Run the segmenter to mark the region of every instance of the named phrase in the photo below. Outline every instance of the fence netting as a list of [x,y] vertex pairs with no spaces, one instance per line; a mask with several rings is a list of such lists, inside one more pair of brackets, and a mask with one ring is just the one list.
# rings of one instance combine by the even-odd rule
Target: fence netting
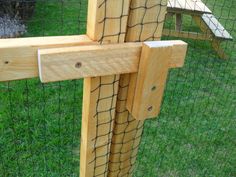
[[[105,12],[109,6],[109,0],[105,0],[98,6],[104,10],[104,17],[100,22],[103,26],[103,32],[99,42],[103,43],[111,36],[115,38],[119,44],[126,34],[125,41],[170,40],[181,39],[189,44],[185,67],[178,69],[172,69],[169,74],[160,115],[156,118],[144,121],[138,121],[133,118],[126,109],[126,103],[130,78],[130,75],[113,76],[96,78],[98,84],[90,93],[97,95],[97,108],[93,118],[97,123],[97,127],[93,141],[94,145],[93,157],[94,176],[131,176],[183,176],[235,176],[236,153],[235,148],[236,124],[235,119],[236,111],[236,54],[235,50],[236,16],[235,12],[236,4],[235,0],[202,0],[211,11],[208,23],[195,18],[202,7],[197,4],[192,17],[189,8],[186,14],[183,12],[180,19],[182,25],[176,25],[175,12],[170,6],[167,8],[168,14],[164,14],[167,4],[166,0],[144,0],[138,3],[134,0],[130,2],[129,15],[122,6],[118,14],[112,15]],[[80,143],[83,89],[83,80],[77,80],[43,84],[37,78],[18,81],[0,82],[0,176],[78,176],[80,161]],[[87,0],[0,0],[0,38],[70,35],[86,33],[87,9]],[[111,20],[118,20],[122,25],[127,19],[127,29],[124,29],[121,24],[113,34],[107,34],[105,29],[109,27]],[[190,7],[189,0],[179,0],[178,6],[185,8]],[[203,35],[201,31],[206,28],[207,23],[211,29],[214,25],[214,30],[207,29]],[[110,154],[102,154],[100,149],[107,149]],[[142,14],[140,19],[133,20],[137,14]],[[222,59],[221,50],[228,59]],[[226,30],[233,40],[226,37]],[[221,38],[214,38],[214,35],[221,35]],[[154,14],[151,18],[147,18],[150,13]],[[104,92],[108,87],[111,92]],[[215,19],[220,23],[216,24]],[[125,0],[121,0],[125,4]]]

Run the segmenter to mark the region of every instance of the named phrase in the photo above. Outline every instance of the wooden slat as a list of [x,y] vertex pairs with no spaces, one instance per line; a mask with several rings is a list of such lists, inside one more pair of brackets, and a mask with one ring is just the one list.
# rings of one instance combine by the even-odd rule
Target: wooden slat
[[[109,162],[111,141],[113,132],[115,113],[116,99],[118,91],[118,87],[119,75],[113,75],[111,76],[107,76],[91,78],[86,78],[83,83],[88,86],[84,88],[85,97],[82,101],[86,104],[86,100],[91,99],[92,101],[87,104],[87,110],[84,109],[83,117],[82,130],[81,135],[82,139],[81,143],[80,162],[80,177],[108,176],[108,168]],[[88,3],[87,35],[93,40],[102,43],[113,43],[124,42],[126,30],[129,6],[129,0],[116,1],[112,0],[89,0]],[[93,132],[97,132],[101,129],[110,136],[101,136],[100,138]],[[97,112],[98,106],[101,112],[95,123],[93,113]],[[99,92],[93,92],[93,85],[96,85],[97,80],[100,80],[98,87]],[[106,148],[96,148],[98,143],[106,146]],[[101,91],[105,94],[102,100],[99,99]],[[99,124],[100,120],[104,122],[104,124]],[[104,154],[100,158],[99,154]]]
[[204,14],[203,13],[202,18],[205,23],[209,28],[216,38],[218,38],[228,40],[232,40],[233,38],[228,32],[214,16],[215,15],[209,14]]
[[162,35],[165,36],[171,36],[175,37],[184,38],[198,40],[211,40],[211,36],[210,36],[206,34],[191,32],[183,31],[179,31],[167,29],[164,29]]
[[[133,73],[138,71],[140,55],[141,55],[142,43],[127,43],[123,44],[94,45],[90,46],[70,47],[47,49],[42,49],[38,51],[39,68],[40,78],[43,83],[59,81],[77,79],[81,78],[103,76],[116,74]],[[186,52],[182,41],[172,41],[172,43],[176,45],[175,49],[177,52],[172,56],[170,61],[168,65],[173,68],[182,67],[184,63],[184,56]],[[168,41],[164,42],[149,42],[152,43],[158,43],[162,44],[169,43]]]
[[[141,135],[143,131],[143,125],[144,121],[139,121],[134,119],[132,115],[127,111],[126,104],[127,98],[130,93],[128,93],[128,88],[130,84],[130,74],[126,74],[122,76],[121,74],[119,91],[117,104],[116,109],[117,115],[116,113],[115,121],[114,134],[112,140],[111,153],[110,157],[109,172],[108,176],[112,177],[123,176],[131,177],[132,176],[141,139]],[[165,0],[146,1],[140,0],[132,0],[131,5],[127,32],[126,39],[127,42],[134,41],[159,40],[161,36],[167,5],[167,1]]]
[[210,9],[200,0],[169,0],[168,3],[168,10],[169,12],[178,11],[186,11],[194,13],[212,13]]
[[209,27],[200,16],[192,15],[192,17],[196,23],[200,28],[202,32],[210,36],[211,40],[212,38],[211,44],[213,48],[217,54],[221,59],[227,59],[228,57],[227,55],[221,47],[220,45],[223,40],[220,38],[215,37],[210,28]]
[[121,0],[123,1],[115,0],[117,1],[111,0],[89,0],[88,3],[88,12],[87,31],[87,35],[92,39],[101,42],[110,42],[115,43],[120,42],[124,42],[124,40],[126,32],[128,15],[129,7],[129,1],[131,0]]
[[43,83],[51,82],[76,79],[88,77],[93,77],[111,75],[115,74],[130,73],[137,71],[141,50],[142,44],[140,43],[129,43],[120,45],[118,44],[109,45],[105,45],[77,47],[56,49],[43,50],[39,50],[39,64],[40,78]]
[[85,35],[81,35],[79,36],[71,36],[49,37],[42,37],[28,38],[6,39],[0,39],[0,81],[6,81],[23,79],[36,77],[39,75],[38,71],[37,52],[39,48],[51,48],[55,47],[74,46],[93,44],[93,42]]
[[157,117],[160,111],[160,108],[166,82],[169,68],[169,62],[171,58],[172,52],[172,43],[167,43],[160,45],[158,45],[151,43],[146,42],[143,47],[140,61],[138,74],[136,80],[135,87],[135,91],[131,86],[129,93],[134,91],[133,98],[129,97],[127,104],[128,109],[134,117],[138,120],[144,120],[150,118]]
[[129,18],[128,23],[128,30],[127,34],[126,39],[127,42],[134,41],[145,41],[156,40],[160,40],[165,18],[167,5],[167,0],[155,0],[150,1],[136,0],[132,0],[131,3]]

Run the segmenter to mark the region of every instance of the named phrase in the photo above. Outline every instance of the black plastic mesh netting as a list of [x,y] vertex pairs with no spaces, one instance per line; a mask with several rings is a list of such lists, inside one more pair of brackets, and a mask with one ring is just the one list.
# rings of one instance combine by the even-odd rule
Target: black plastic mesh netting
[[[94,140],[93,162],[94,168],[94,176],[131,176],[143,176],[147,177],[160,176],[235,176],[236,153],[235,149],[236,125],[235,119],[236,113],[236,59],[235,44],[236,30],[235,26],[236,18],[235,8],[236,4],[235,0],[204,0],[205,5],[212,11],[212,16],[208,17],[210,27],[217,18],[218,22],[215,26],[215,30],[207,30],[203,36],[200,28],[208,21],[195,22],[189,12],[183,13],[181,31],[185,31],[184,36],[180,37],[181,32],[175,30],[175,15],[172,7],[168,7],[169,14],[164,18],[166,1],[162,0],[153,1],[149,0],[143,0],[140,4],[132,0],[130,5],[127,34],[136,33],[131,39],[126,37],[126,41],[160,40],[161,36],[161,28],[164,23],[164,34],[161,40],[179,39],[183,40],[189,44],[185,67],[178,69],[172,69],[169,75],[160,116],[144,122],[135,120],[128,112],[125,107],[129,83],[129,75],[112,76],[105,79],[99,78],[93,93],[97,94],[97,111],[94,117],[99,125]],[[0,82],[0,176],[78,176],[80,163],[80,143],[83,88],[83,81],[79,80],[42,84],[37,78],[19,81]],[[86,33],[87,14],[87,0],[30,0],[8,1],[0,0],[0,38],[17,37],[25,37],[69,35]],[[100,4],[100,8],[104,8],[104,18],[100,22],[105,30],[110,20],[118,20],[122,23],[128,16],[124,9],[120,9],[120,14],[113,17],[105,12],[109,3],[105,0]],[[104,30],[99,42],[105,41],[107,37],[117,37],[117,43],[122,41],[126,31],[120,26],[114,34],[108,34]],[[213,34],[217,34],[223,36],[212,46]],[[131,21],[137,12],[143,14],[139,21]],[[189,0],[182,0],[182,8],[190,7]],[[228,59],[220,59],[219,51],[224,51]],[[100,154],[99,148],[110,150],[110,154]],[[159,12],[150,19],[146,19],[147,13]],[[102,110],[100,106],[104,101],[111,102]],[[110,93],[102,93],[105,87],[112,88]],[[232,36],[233,40],[224,36],[226,31]],[[189,39],[195,31],[198,35],[195,39]],[[103,131],[103,125],[110,127],[109,131]],[[99,147],[101,139],[107,143]],[[193,10],[195,15],[199,16],[198,10]],[[202,7],[197,4],[195,8],[199,10]],[[100,119],[104,114],[107,119]],[[105,166],[104,171],[98,172]],[[210,39],[201,39],[206,36]],[[145,35],[148,30],[150,35]],[[222,42],[219,49],[218,43]]]

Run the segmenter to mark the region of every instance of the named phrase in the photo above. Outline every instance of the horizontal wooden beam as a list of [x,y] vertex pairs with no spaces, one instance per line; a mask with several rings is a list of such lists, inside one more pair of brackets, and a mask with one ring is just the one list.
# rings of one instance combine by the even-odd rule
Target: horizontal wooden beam
[[45,48],[61,47],[70,46],[87,45],[91,45],[95,43],[85,35],[77,35],[75,36],[69,36],[47,37],[21,38],[11,39],[0,39],[0,81],[4,81],[17,80],[38,77],[38,70],[37,53],[38,49]]
[[[143,43],[126,43],[122,44],[118,44],[96,45],[88,46],[68,47],[64,48],[44,49],[40,49],[38,53],[39,66],[40,78],[43,83],[59,81],[76,79],[88,77],[92,77],[110,75],[117,74],[134,73],[138,71],[139,64]],[[174,54],[171,58],[168,64],[169,68],[174,68],[183,66],[187,48],[187,44],[181,41],[158,41],[156,42],[145,42],[151,45],[159,45],[157,46],[173,45]]]
[[199,40],[210,40],[212,39],[211,35],[194,32],[180,31],[179,31],[167,29],[164,29],[162,35],[164,36],[168,36],[177,37],[190,39]]

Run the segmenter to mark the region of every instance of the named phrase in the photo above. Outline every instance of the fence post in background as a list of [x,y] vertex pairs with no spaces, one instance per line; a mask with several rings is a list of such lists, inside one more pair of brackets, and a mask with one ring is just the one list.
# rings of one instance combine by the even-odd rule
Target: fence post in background
[[[109,177],[124,176],[132,176],[140,142],[143,130],[144,121],[140,121],[133,118],[129,113],[126,107],[128,93],[129,87],[129,85],[136,86],[130,82],[136,82],[137,74],[126,74],[120,76],[119,89],[116,108],[116,112],[115,123],[113,133],[109,166]],[[125,41],[130,42],[153,40],[160,40],[163,28],[167,7],[167,0],[131,0],[129,16],[128,23],[127,33]]]
[[[81,141],[80,164],[80,176],[83,177],[107,176],[111,141],[113,132],[116,105],[119,81],[119,75],[113,75],[111,76],[88,78],[84,79],[84,90],[82,124]],[[117,1],[111,0],[88,0],[88,7],[87,34],[92,40],[102,43],[113,43],[124,42],[125,38],[128,17],[129,5],[129,0],[121,0]]]

